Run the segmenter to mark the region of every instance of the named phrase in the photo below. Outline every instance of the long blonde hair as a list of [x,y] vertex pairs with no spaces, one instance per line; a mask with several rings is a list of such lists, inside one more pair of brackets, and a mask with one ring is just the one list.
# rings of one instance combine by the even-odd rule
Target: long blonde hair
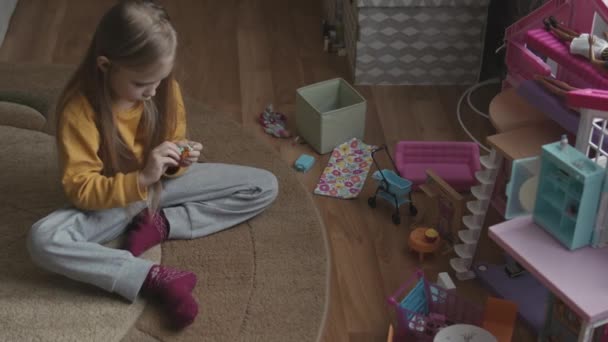
[[[177,43],[177,36],[166,11],[154,1],[147,0],[123,0],[111,8],[101,19],[84,59],[68,82],[59,99],[56,111],[58,124],[66,106],[74,96],[83,95],[89,102],[95,114],[96,123],[100,136],[100,147],[98,153],[104,164],[103,175],[111,176],[119,172],[127,173],[136,170],[140,167],[134,154],[122,139],[115,124],[109,81],[112,71],[119,67],[134,68],[149,66],[168,56],[174,56]],[[144,110],[138,129],[138,136],[144,143],[143,155],[144,163],[151,149],[163,142],[173,133],[176,127],[177,102],[175,98],[174,81],[172,72],[168,77],[162,80],[156,91],[156,95],[150,100],[144,102]],[[96,63],[99,56],[106,56],[110,61],[109,70],[102,72]]]

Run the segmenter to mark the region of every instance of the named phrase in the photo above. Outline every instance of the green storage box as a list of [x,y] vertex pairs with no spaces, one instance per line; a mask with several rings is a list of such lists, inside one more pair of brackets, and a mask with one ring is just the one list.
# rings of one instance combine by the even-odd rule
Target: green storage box
[[337,146],[353,138],[363,139],[365,126],[366,100],[347,82],[341,78],[337,78],[309,85],[296,90],[296,122],[298,134],[308,142],[318,153],[323,154],[330,152]]

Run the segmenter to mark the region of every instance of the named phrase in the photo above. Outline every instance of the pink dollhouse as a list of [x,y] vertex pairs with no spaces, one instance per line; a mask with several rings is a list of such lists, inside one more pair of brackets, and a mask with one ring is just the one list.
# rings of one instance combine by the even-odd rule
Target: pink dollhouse
[[[563,127],[565,131],[576,137],[576,148],[599,164],[605,167],[608,148],[608,69],[604,73],[593,67],[586,58],[570,53],[568,45],[558,39],[555,35],[544,28],[543,19],[552,16],[566,25],[580,32],[591,33],[599,37],[604,37],[604,32],[608,32],[608,0],[550,0],[531,14],[523,18],[508,28],[505,33],[507,51],[506,60],[508,75],[503,83],[503,88],[516,87],[517,93]],[[580,89],[569,93],[565,101],[547,91],[533,78],[537,75],[554,77]],[[605,245],[608,240],[605,223],[598,221],[594,242],[595,246]],[[608,196],[604,191],[602,203],[608,203]]]
[[534,12],[509,27],[504,34],[507,46],[506,62],[510,73],[505,81],[504,86],[517,86],[527,80],[533,79],[534,75],[548,76],[552,74],[576,87],[583,88],[608,89],[608,78],[600,74],[583,58],[570,54],[566,45],[560,41],[552,34],[544,29],[542,20],[549,16],[553,16],[559,21],[581,32],[592,32],[599,36],[603,36],[602,32],[608,31],[608,26],[604,18],[608,18],[608,6],[603,0],[550,0]]
[[[608,70],[601,71],[593,67],[588,59],[570,53],[569,46],[544,28],[543,19],[552,16],[562,23],[582,33],[591,33],[599,37],[604,37],[603,32],[608,31],[608,0],[549,0],[542,6],[507,29],[505,36],[508,75],[503,83],[503,88],[516,88],[518,94],[561,126],[567,132],[576,137],[575,148],[596,163],[605,167],[608,153]],[[490,228],[490,236],[534,277],[508,278],[501,269],[489,269],[480,279],[500,295],[520,303],[520,315],[538,331],[542,331],[545,316],[544,303],[534,304],[534,300],[541,299],[546,294],[525,298],[521,297],[525,290],[529,293],[533,287],[550,290],[554,297],[566,303],[583,321],[568,341],[591,341],[594,335],[594,329],[608,323],[608,301],[599,298],[605,298],[605,285],[587,289],[580,284],[606,284],[607,278],[590,280],[597,274],[606,275],[605,268],[608,263],[608,249],[591,247],[603,247],[608,240],[608,176],[605,172],[603,190],[595,222],[592,246],[573,252],[565,249],[543,232],[529,216],[513,219]],[[554,77],[581,90],[568,92],[565,99],[552,94],[534,80],[536,75]]]

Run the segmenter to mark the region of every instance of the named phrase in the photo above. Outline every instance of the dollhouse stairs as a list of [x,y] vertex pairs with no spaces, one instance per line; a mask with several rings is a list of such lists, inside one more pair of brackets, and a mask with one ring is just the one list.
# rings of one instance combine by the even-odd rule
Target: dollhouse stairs
[[458,231],[458,237],[461,242],[454,245],[454,250],[456,257],[450,259],[450,266],[455,271],[455,275],[458,280],[466,280],[475,278],[475,274],[471,267],[475,253],[477,248],[478,242],[491,199],[498,171],[502,163],[502,157],[494,149],[488,154],[480,157],[480,162],[482,169],[476,172],[475,176],[479,183],[471,188],[471,193],[475,199],[467,202],[466,206],[470,214],[463,217],[462,220],[465,228]]

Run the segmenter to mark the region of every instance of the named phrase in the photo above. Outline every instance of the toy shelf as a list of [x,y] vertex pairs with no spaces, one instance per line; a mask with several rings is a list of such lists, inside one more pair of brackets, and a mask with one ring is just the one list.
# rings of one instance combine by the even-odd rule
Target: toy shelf
[[603,169],[590,161],[585,155],[568,145],[561,149],[559,142],[543,146],[541,157],[541,171],[534,212],[534,220],[570,250],[588,245],[591,241],[594,221],[600,194],[603,175]]

